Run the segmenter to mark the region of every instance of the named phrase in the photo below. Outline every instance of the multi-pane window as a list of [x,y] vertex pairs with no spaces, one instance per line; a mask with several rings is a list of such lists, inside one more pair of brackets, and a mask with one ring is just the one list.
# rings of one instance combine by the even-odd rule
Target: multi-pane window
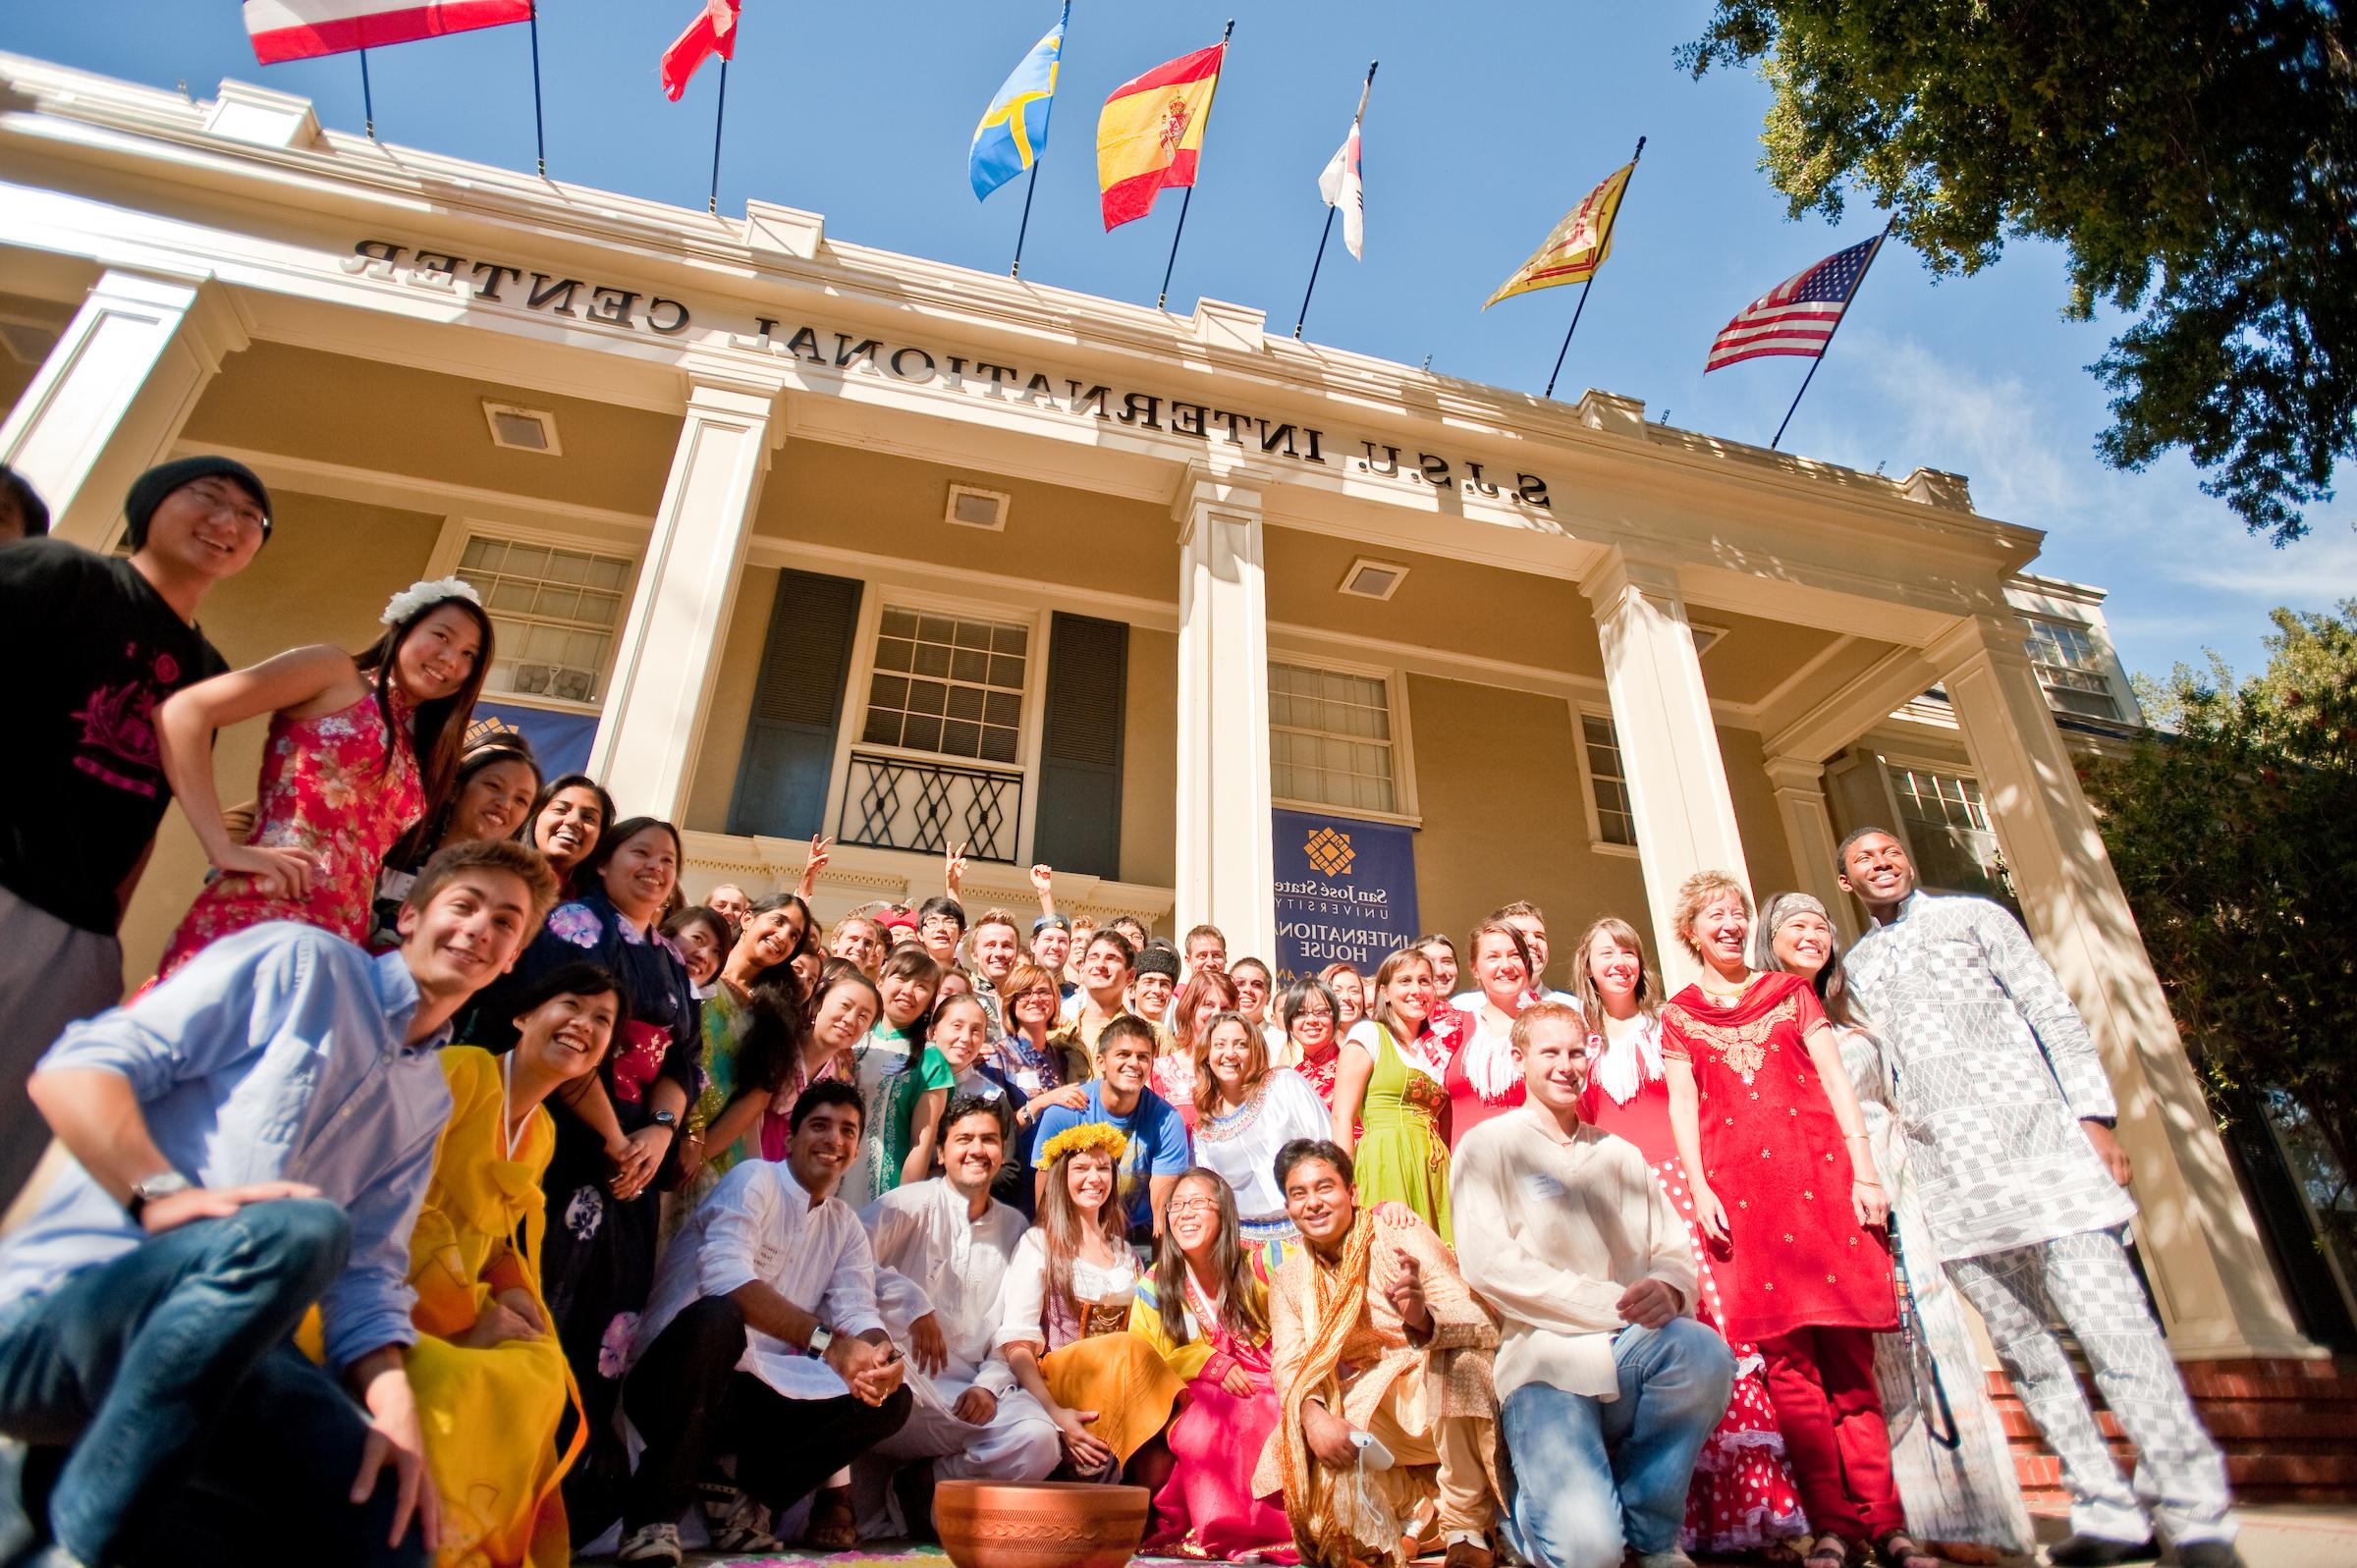
[[1596,715],[1582,715],[1582,739],[1601,842],[1634,847],[1636,841],[1632,809],[1619,747],[1612,720]]
[[886,606],[882,614],[862,735],[863,742],[1002,764],[1016,764],[1029,637],[1029,626]]
[[1973,778],[1891,764],[1887,772],[1920,881],[1930,887],[2009,900],[2001,854],[1980,785]]
[[468,537],[456,574],[476,588],[495,629],[495,657],[485,678],[485,692],[585,703],[598,702],[613,640],[625,616],[633,564],[628,558],[479,535]]
[[1397,812],[1395,734],[1388,683],[1381,677],[1271,663],[1269,676],[1273,792],[1281,799],[1351,810]]
[[2027,622],[2027,651],[2052,706],[2062,712],[2110,720],[2118,718],[2107,658],[2089,627],[2061,622],[2031,618]]

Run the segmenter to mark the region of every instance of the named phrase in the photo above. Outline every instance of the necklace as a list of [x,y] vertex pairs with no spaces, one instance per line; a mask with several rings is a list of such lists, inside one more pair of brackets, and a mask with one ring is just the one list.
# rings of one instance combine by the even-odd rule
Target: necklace
[[[512,1052],[501,1056],[502,1119],[502,1131],[507,1161],[512,1164],[516,1160],[523,1134],[516,1127],[511,1110],[511,1072],[514,1056]],[[527,1114],[525,1126],[529,1124]]]

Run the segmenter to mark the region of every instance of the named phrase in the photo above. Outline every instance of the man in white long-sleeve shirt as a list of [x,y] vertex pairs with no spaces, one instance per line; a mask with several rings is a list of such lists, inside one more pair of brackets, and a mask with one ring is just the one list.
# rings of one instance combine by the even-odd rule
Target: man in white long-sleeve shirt
[[1527,1087],[1527,1103],[1469,1131],[1453,1156],[1451,1202],[1463,1275],[1504,1321],[1494,1369],[1502,1433],[1520,1482],[1507,1525],[1517,1550],[1537,1568],[1617,1568],[1627,1551],[1640,1568],[1692,1568],[1677,1544],[1694,1459],[1726,1409],[1735,1366],[1725,1340],[1688,1315],[1697,1277],[1687,1231],[1636,1147],[1581,1121],[1577,1104],[1586,1080],[1584,1030],[1568,1005],[1542,1000],[1519,1014],[1509,1038]]
[[943,1176],[898,1187],[874,1200],[861,1215],[878,1267],[877,1293],[887,1331],[909,1348],[913,1403],[908,1421],[852,1469],[860,1537],[922,1533],[930,1514],[919,1498],[902,1503],[903,1520],[893,1519],[888,1480],[897,1462],[928,1459],[931,1480],[1043,1481],[1063,1458],[1059,1429],[1022,1388],[993,1342],[1002,1318],[1006,1271],[1029,1225],[1019,1212],[990,1197],[1008,1137],[1003,1100],[962,1095],[951,1101],[942,1118]]
[[[680,1563],[683,1554],[677,1524],[701,1479],[733,1455],[736,1485],[760,1507],[782,1512],[902,1427],[912,1408],[903,1362],[878,1313],[874,1260],[857,1215],[832,1195],[860,1145],[864,1108],[855,1085],[823,1079],[805,1090],[793,1108],[787,1162],[743,1161],[709,1194],[666,1252],[649,1304],[634,1333],[623,1407],[646,1444],[626,1500],[620,1561]],[[749,1549],[724,1531],[717,1543],[724,1550]]]

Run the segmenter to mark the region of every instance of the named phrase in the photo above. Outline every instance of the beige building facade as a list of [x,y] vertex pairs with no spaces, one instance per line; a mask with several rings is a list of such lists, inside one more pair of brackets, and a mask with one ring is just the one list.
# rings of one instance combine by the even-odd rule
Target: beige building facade
[[[48,497],[64,537],[110,549],[131,476],[176,453],[229,452],[271,484],[278,529],[254,566],[207,604],[206,630],[235,664],[311,639],[361,645],[387,596],[416,578],[462,572],[484,590],[500,634],[488,697],[571,729],[626,813],[672,817],[686,831],[689,887],[791,888],[816,833],[835,839],[818,912],[939,892],[943,840],[970,841],[967,906],[1031,904],[1025,868],[1049,860],[1065,908],[1225,928],[1233,954],[1275,952],[1273,810],[1410,829],[1422,926],[1458,934],[1508,897],[1548,911],[1560,985],[1575,934],[1607,912],[1646,929],[1674,985],[1692,972],[1665,926],[1672,889],[1696,868],[1729,868],[1761,894],[1805,888],[1857,925],[1832,870],[1839,835],[1867,822],[1899,828],[1935,885],[2010,897],[2085,1012],[2110,1066],[2143,1204],[2138,1250],[2180,1359],[2309,1355],[2203,1100],[2074,774],[2074,755],[2132,734],[2139,718],[2105,634],[2100,593],[2034,575],[2038,532],[1977,514],[1960,476],[1862,474],[1648,420],[1642,405],[1599,391],[1562,405],[1266,333],[1261,310],[1204,299],[1185,317],[968,271],[833,239],[818,215],[761,203],[722,218],[323,132],[306,101],[233,81],[200,101],[0,55],[0,454]],[[172,818],[125,932],[133,980],[146,973],[203,870],[192,835]],[[221,737],[224,798],[249,793],[260,729]]]

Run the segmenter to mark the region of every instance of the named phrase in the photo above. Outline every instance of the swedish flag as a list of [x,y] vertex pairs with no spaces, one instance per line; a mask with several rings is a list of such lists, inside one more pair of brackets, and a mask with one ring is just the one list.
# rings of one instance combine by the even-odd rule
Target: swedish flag
[[1029,168],[1044,149],[1069,7],[1068,0],[1058,23],[1015,68],[999,90],[976,129],[969,154],[969,178],[978,200]]

